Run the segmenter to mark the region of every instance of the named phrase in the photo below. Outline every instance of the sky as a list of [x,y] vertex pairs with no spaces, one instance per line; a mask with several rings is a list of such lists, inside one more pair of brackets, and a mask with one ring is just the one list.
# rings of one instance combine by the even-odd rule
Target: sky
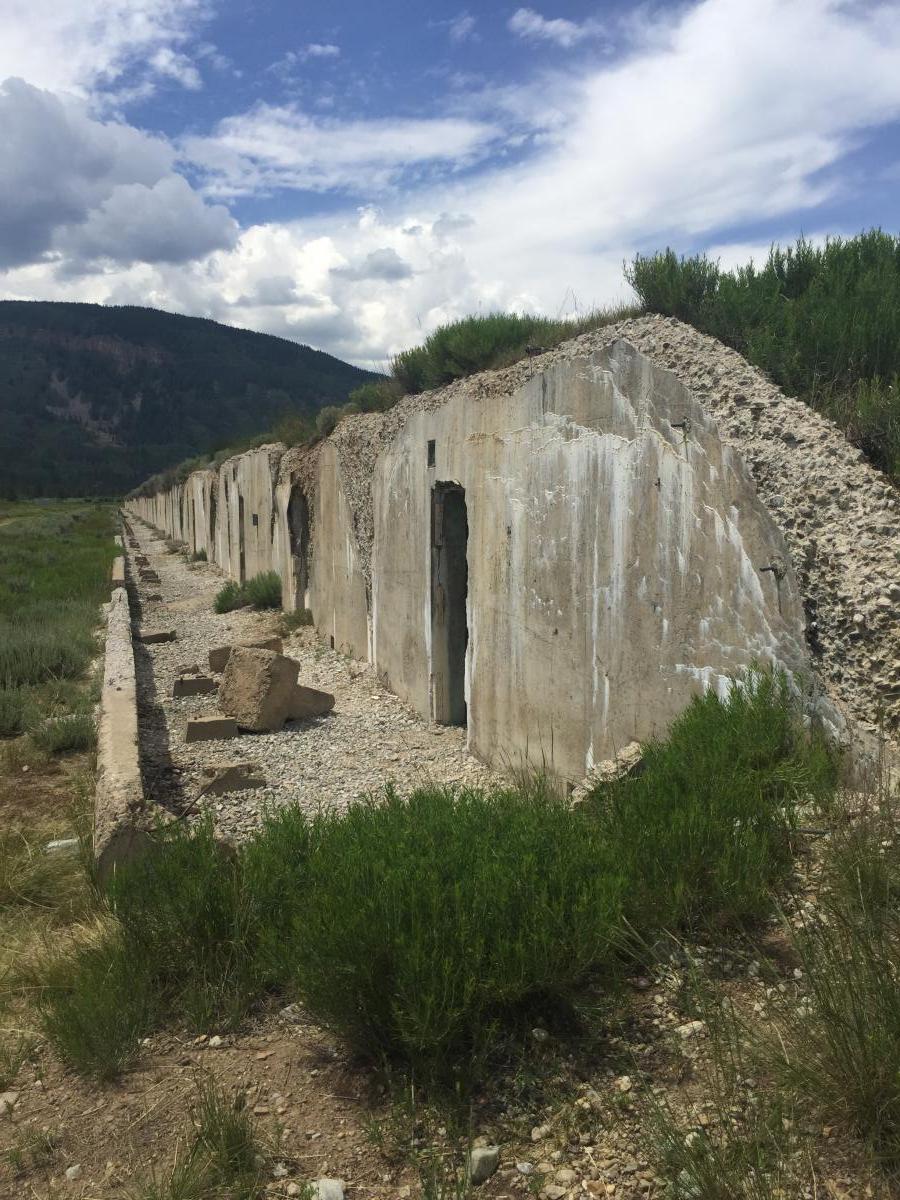
[[629,298],[622,262],[670,245],[680,253],[707,252],[727,265],[764,257],[770,242],[850,234],[875,225],[900,231],[900,0],[534,0],[535,4],[335,0],[314,5],[302,0],[0,0],[0,299],[56,299],[147,305],[289,337],[376,370],[445,321],[500,309],[568,316]]

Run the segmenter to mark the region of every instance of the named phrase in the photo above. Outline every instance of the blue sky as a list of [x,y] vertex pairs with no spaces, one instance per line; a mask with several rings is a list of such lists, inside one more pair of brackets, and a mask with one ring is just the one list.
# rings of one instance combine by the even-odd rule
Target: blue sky
[[148,304],[276,333],[376,367],[445,320],[498,307],[566,314],[624,298],[621,262],[637,251],[706,249],[730,264],[764,254],[770,241],[848,233],[873,225],[900,229],[900,0],[690,0],[431,5],[333,0],[328,5],[266,0],[0,0],[0,296]]

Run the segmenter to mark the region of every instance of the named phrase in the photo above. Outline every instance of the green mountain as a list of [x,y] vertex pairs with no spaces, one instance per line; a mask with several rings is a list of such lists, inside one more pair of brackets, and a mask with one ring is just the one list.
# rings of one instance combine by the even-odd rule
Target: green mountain
[[345,402],[348,392],[374,376],[322,352],[280,338],[151,309],[75,303],[0,301],[0,497],[122,494],[147,476],[182,460],[251,437],[289,413],[313,413],[324,405]]

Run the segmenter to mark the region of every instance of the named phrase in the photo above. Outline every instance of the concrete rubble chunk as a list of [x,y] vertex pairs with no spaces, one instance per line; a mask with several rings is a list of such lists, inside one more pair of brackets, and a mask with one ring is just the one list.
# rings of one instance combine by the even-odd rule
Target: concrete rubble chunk
[[224,671],[232,651],[235,648],[265,649],[281,654],[283,649],[282,639],[278,637],[272,637],[239,643],[237,647],[229,645],[215,648],[209,652],[209,667],[211,671],[218,673]]
[[119,556],[114,559],[111,571],[111,584],[112,588],[121,587],[125,587],[125,562],[124,557]]
[[200,741],[232,738],[238,736],[238,727],[236,721],[230,717],[216,715],[189,720],[186,725],[185,742],[188,743]]
[[253,732],[279,731],[290,716],[295,699],[298,663],[272,650],[236,647],[230,653],[219,692],[219,708],[227,715],[234,718],[241,729]]
[[468,1155],[467,1172],[469,1181],[472,1185],[476,1186],[488,1180],[496,1171],[499,1164],[499,1146],[488,1146],[487,1147],[472,1149]]
[[316,1200],[344,1200],[344,1183],[342,1180],[326,1178],[321,1178],[314,1183],[314,1193]]
[[135,639],[143,644],[157,644],[176,640],[176,633],[174,629],[150,631],[139,631]]
[[200,790],[200,795],[219,795],[238,790],[254,790],[265,786],[266,780],[251,773],[256,769],[255,764],[247,762],[233,762],[204,768],[203,773],[206,780]]
[[217,682],[211,678],[206,676],[198,676],[185,675],[174,679],[172,695],[174,699],[190,696],[209,694],[217,690]]
[[335,703],[335,697],[331,693],[296,684],[291,702],[288,720],[303,720],[325,715],[333,710]]

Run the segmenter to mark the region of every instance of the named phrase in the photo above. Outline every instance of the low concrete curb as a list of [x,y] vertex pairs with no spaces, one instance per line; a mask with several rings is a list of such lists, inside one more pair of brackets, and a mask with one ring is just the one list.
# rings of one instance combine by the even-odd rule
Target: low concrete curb
[[121,586],[112,592],[107,628],[103,686],[101,695],[98,734],[97,778],[93,838],[94,860],[100,880],[105,880],[123,863],[142,853],[149,845],[150,837],[146,827],[146,812],[139,760],[136,684],[130,613],[127,592]]
[[126,582],[125,561],[124,556],[119,556],[114,559],[111,571],[111,588],[125,588]]

